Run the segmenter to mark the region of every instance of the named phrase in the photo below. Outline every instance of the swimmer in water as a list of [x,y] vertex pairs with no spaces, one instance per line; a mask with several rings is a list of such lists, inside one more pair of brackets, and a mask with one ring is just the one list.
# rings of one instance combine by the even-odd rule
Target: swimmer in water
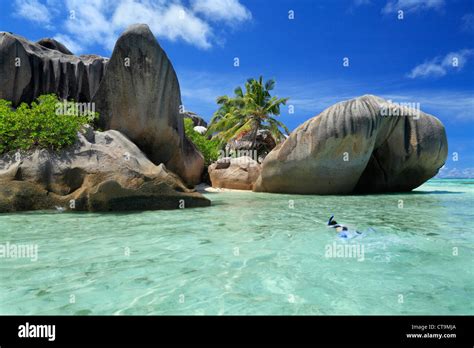
[[[334,215],[332,215],[329,219],[327,225],[329,227],[334,228],[341,238],[349,238],[355,236],[349,231],[348,227],[338,223],[334,219]],[[358,235],[362,234],[361,232],[357,231],[355,231],[356,235]]]

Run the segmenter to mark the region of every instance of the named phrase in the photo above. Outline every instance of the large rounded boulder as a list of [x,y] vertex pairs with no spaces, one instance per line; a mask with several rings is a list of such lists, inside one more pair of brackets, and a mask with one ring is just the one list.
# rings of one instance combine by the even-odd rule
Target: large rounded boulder
[[208,167],[208,171],[212,187],[245,190],[252,190],[259,176],[261,167],[258,162],[247,156],[241,156],[243,157],[232,158],[228,157],[220,159]]
[[410,191],[434,176],[443,165],[447,156],[447,140],[444,127],[438,119],[419,110],[398,105],[372,95],[367,95],[339,103],[330,107],[317,116],[307,121],[294,130],[288,138],[271,152],[263,162],[261,174],[255,186],[255,191],[308,194],[342,194]]
[[204,158],[190,141],[186,137],[184,133],[183,119],[180,90],[176,74],[170,61],[147,25],[132,25],[118,39],[107,67],[105,75],[93,100],[100,115],[99,125],[105,129],[114,129],[120,131],[132,140],[155,164],[164,163],[168,169],[176,173],[189,184],[199,184],[204,165]]

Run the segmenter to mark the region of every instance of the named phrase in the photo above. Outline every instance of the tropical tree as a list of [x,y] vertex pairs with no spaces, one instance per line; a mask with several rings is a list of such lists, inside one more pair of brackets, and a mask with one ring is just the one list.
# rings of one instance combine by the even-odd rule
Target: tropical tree
[[275,85],[275,81],[271,79],[264,83],[261,75],[258,80],[253,78],[247,80],[245,84],[245,93],[239,85],[234,91],[234,97],[224,96],[217,97],[217,104],[221,106],[214,114],[207,133],[219,139],[224,143],[250,132],[250,139],[252,139],[252,149],[256,144],[258,130],[263,129],[267,129],[278,143],[285,138],[284,133],[289,134],[288,128],[273,116],[280,116],[280,106],[285,105],[289,98],[279,98],[275,96],[271,96],[270,91],[274,89]]

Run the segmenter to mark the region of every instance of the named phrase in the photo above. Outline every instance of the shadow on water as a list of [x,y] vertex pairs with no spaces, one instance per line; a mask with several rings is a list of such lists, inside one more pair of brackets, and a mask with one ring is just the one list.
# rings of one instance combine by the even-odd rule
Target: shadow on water
[[464,194],[467,192],[459,191],[449,191],[439,190],[436,190],[432,191],[420,191],[398,192],[385,192],[381,193],[365,194],[359,194],[347,195],[350,196],[356,197],[385,196],[395,196],[404,195],[408,196],[413,195],[430,195],[451,194]]
[[448,191],[436,190],[434,191],[413,191],[409,192],[393,193],[387,193],[387,195],[398,195],[400,194],[415,195],[419,194],[424,195],[430,195],[435,194],[433,195],[440,194],[463,194],[466,192],[456,191]]

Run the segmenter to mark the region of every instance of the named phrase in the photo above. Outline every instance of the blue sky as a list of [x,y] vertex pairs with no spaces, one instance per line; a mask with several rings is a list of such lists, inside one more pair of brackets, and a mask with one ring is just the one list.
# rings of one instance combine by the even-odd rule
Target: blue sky
[[[443,173],[474,174],[474,0],[216,0],[0,0],[0,30],[14,32],[35,41],[43,37],[55,37],[77,54],[94,53],[110,57],[115,40],[128,24],[140,22],[148,24],[171,59],[179,78],[185,107],[201,115],[208,120],[216,108],[215,99],[218,95],[229,94],[249,77],[263,76],[277,80],[276,95],[290,98],[289,104],[294,106],[294,115],[283,109],[282,120],[292,129],[336,102],[365,94],[375,94],[397,102],[419,103],[422,110],[441,119],[448,131],[449,155]],[[349,67],[343,67],[343,58],[349,58]],[[234,66],[234,58],[239,58],[239,67]],[[453,152],[458,153],[458,161],[453,161]],[[290,11],[294,11],[294,18],[290,19]],[[453,66],[453,59],[457,60],[457,66]]]

